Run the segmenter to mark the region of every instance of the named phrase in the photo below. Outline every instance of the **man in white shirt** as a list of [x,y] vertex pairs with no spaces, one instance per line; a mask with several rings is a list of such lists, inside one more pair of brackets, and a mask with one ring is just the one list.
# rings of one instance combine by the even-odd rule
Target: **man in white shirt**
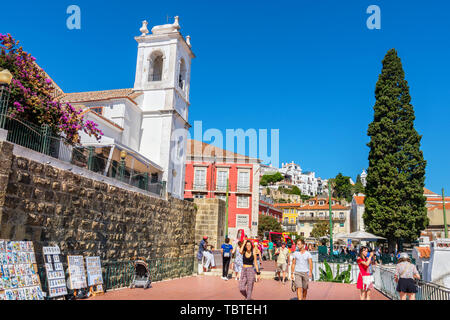
[[306,300],[307,291],[309,286],[309,282],[312,278],[313,267],[311,254],[305,248],[305,244],[304,240],[300,239],[297,242],[297,246],[300,250],[293,252],[293,257],[291,269],[292,274],[294,274],[294,280],[297,293],[298,300]]

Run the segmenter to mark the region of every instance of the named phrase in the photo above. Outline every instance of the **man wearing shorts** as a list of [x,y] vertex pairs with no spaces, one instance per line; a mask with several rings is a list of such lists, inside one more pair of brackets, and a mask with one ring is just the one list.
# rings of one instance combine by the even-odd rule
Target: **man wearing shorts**
[[281,272],[283,272],[283,276],[282,283],[285,284],[287,267],[288,259],[290,252],[288,248],[286,248],[286,245],[284,241],[281,245],[281,248],[278,248],[277,251],[278,256],[277,261],[277,270],[278,278],[281,279]]
[[297,246],[299,250],[294,252],[293,257],[291,269],[292,274],[294,274],[294,281],[297,293],[298,300],[306,300],[307,291],[309,286],[309,282],[312,277],[313,267],[311,254],[305,248],[305,244],[304,240],[300,239],[297,242]]

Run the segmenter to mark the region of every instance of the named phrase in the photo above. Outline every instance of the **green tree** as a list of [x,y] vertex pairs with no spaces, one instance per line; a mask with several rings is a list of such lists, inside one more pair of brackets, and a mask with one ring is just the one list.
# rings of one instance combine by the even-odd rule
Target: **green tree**
[[331,184],[333,188],[332,195],[339,199],[345,199],[349,202],[351,201],[353,192],[353,187],[350,182],[350,177],[346,176],[343,176],[342,173],[338,173],[338,174],[335,178],[331,179]]
[[324,221],[321,221],[321,222],[314,224],[314,226],[310,234],[311,237],[318,238],[325,236],[328,236],[329,234],[330,227],[328,222]]
[[417,239],[428,224],[427,212],[423,193],[426,162],[420,149],[421,137],[414,128],[415,117],[408,86],[400,59],[395,49],[390,49],[382,61],[383,66],[376,85],[375,92],[374,119],[368,128],[369,144],[369,164],[366,188],[365,211],[363,218],[367,231],[387,238],[390,252],[394,249],[396,243],[401,239],[412,242]]
[[271,185],[284,179],[283,175],[280,174],[282,173],[277,172],[273,174],[265,174],[261,177],[260,181],[260,185],[264,186]]
[[259,216],[258,227],[258,235],[262,237],[264,236],[264,232],[269,231],[278,232],[282,232],[282,227],[281,225],[274,217],[260,214]]

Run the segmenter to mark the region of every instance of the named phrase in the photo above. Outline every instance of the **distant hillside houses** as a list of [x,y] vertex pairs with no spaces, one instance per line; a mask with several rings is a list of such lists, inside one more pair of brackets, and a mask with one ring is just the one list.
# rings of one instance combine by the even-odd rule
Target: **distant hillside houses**
[[271,166],[265,165],[261,165],[261,176],[265,174],[273,174],[277,172],[281,173],[284,177],[284,180],[278,183],[276,187],[284,185],[285,186],[296,186],[299,188],[303,195],[314,196],[324,193],[328,193],[327,186],[328,180],[316,177],[315,172],[303,172],[300,166],[293,161],[290,163],[282,163],[282,168],[276,168]]

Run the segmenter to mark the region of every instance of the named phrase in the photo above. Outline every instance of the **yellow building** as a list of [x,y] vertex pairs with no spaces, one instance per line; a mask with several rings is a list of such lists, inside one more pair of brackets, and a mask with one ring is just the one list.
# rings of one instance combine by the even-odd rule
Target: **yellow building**
[[301,206],[303,204],[299,203],[278,203],[274,206],[282,211],[282,224],[284,231],[292,232],[296,232],[297,219],[298,215],[298,210]]
[[[290,204],[276,204],[277,207],[283,211],[283,228],[287,231],[296,232],[300,235],[306,237],[311,237],[311,232],[316,224],[323,221],[329,221],[329,203],[328,198],[315,197],[308,200],[302,204],[298,203]],[[333,233],[350,233],[350,206],[342,206],[336,199],[332,198],[332,211]]]

